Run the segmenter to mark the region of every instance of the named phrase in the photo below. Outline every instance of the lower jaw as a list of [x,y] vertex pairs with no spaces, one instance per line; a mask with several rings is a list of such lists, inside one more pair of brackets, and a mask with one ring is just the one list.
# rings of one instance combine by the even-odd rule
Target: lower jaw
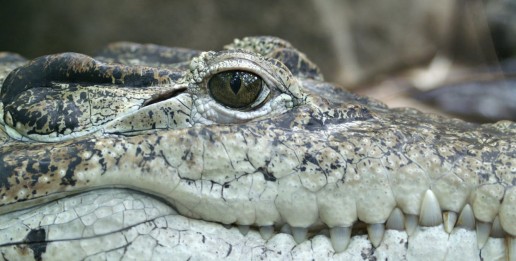
[[[17,260],[21,257],[47,260],[76,260],[85,258],[115,260],[125,259],[152,260],[166,259],[183,260],[191,259],[198,260],[249,260],[253,259],[268,260],[280,259],[307,260],[317,259],[328,260],[508,260],[514,257],[515,240],[508,238],[489,238],[483,247],[479,249],[475,231],[458,227],[448,234],[441,225],[432,227],[418,227],[409,237],[405,231],[386,230],[381,243],[376,247],[370,242],[366,233],[354,233],[346,250],[336,253],[332,246],[327,229],[314,234],[308,239],[298,244],[286,228],[265,241],[256,229],[251,228],[245,236],[236,227],[226,227],[220,224],[187,218],[178,214],[164,203],[152,197],[126,190],[107,189],[85,193],[51,203],[43,207],[38,207],[7,214],[0,217],[0,256],[7,260]],[[34,231],[39,231],[39,237],[34,237]]]

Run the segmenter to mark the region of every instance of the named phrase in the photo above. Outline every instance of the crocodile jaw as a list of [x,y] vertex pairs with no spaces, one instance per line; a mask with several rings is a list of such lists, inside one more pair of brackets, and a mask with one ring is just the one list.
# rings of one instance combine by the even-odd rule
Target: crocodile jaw
[[[294,240],[301,247],[309,241],[311,248],[321,237],[316,236],[307,241],[305,237],[308,229],[313,230],[323,222],[330,230],[329,234],[335,234],[334,230],[349,229],[358,220],[367,223],[369,237],[355,236],[348,242],[331,235],[330,246],[343,254],[353,250],[353,240],[369,238],[369,249],[380,249],[384,241],[389,242],[389,229],[384,233],[384,224],[388,224],[394,209],[400,209],[406,215],[405,228],[409,231],[408,243],[414,239],[418,247],[430,241],[443,242],[441,246],[462,247],[462,243],[454,244],[441,227],[444,221],[446,231],[451,232],[450,219],[441,220],[441,214],[452,217],[463,213],[466,206],[470,206],[472,223],[459,216],[457,224],[464,223],[469,230],[475,229],[475,218],[481,235],[477,241],[476,251],[468,250],[478,256],[489,240],[500,242],[497,236],[487,240],[490,231],[482,228],[498,219],[508,236],[505,249],[498,242],[495,253],[512,252],[511,216],[513,212],[513,187],[504,188],[502,184],[478,184],[480,175],[463,171],[468,162],[475,162],[476,158],[467,154],[454,163],[455,158],[445,159],[443,163],[431,157],[437,155],[444,157],[450,154],[450,148],[443,137],[439,145],[424,145],[429,143],[412,143],[400,139],[408,131],[399,126],[385,129],[386,123],[374,125],[369,121],[339,119],[338,124],[330,125],[334,115],[350,115],[341,111],[326,111],[317,120],[331,122],[324,128],[310,121],[315,115],[300,108],[294,120],[287,114],[276,119],[274,124],[267,120],[249,123],[244,126],[217,126],[162,132],[158,135],[112,138],[90,138],[67,143],[54,147],[52,159],[61,160],[62,166],[57,162],[50,162],[62,176],[53,175],[71,183],[65,188],[73,192],[105,186],[137,186],[138,190],[149,192],[166,200],[185,216],[219,223],[208,223],[214,231],[221,231],[220,223],[259,227],[263,236],[263,228],[274,225],[290,224]],[[14,151],[3,160],[22,159],[25,153],[40,158],[39,162],[46,162],[47,154],[22,151]],[[56,192],[56,187],[42,187],[35,190],[45,196],[45,189]],[[341,110],[357,111],[361,106],[349,106]],[[273,237],[281,242],[289,242],[281,235]],[[255,245],[266,246],[269,242],[259,241]],[[70,167],[69,162],[77,162],[78,157],[81,163]],[[435,129],[431,129],[423,135],[430,136]],[[425,227],[413,229],[418,222]],[[67,180],[67,170],[74,174]],[[36,162],[30,168],[40,169]],[[11,191],[29,192],[22,188]],[[395,144],[404,144],[403,148],[396,148]],[[289,126],[280,129],[269,126]],[[388,244],[385,249],[397,249]],[[424,253],[423,249],[417,249],[416,253]],[[371,134],[382,135],[382,140]],[[418,233],[424,236],[418,242]],[[16,177],[11,176],[14,187]],[[382,146],[394,149],[385,151]],[[247,149],[242,149],[242,144],[247,144]],[[425,167],[433,172],[424,172]],[[367,116],[359,114],[359,119]],[[306,125],[295,126],[300,122]]]
[[[104,259],[159,259],[173,256],[175,260],[199,259],[210,260],[222,259],[233,260],[251,260],[258,259],[277,260],[308,260],[320,258],[327,260],[387,260],[481,260],[491,260],[507,257],[508,251],[503,238],[489,238],[482,250],[478,248],[475,230],[463,228],[454,228],[450,234],[444,231],[443,225],[431,227],[418,227],[410,237],[406,231],[386,230],[381,244],[375,248],[366,234],[352,236],[346,250],[338,253],[333,249],[332,243],[325,230],[298,245],[291,233],[277,233],[268,240],[264,240],[256,229],[252,229],[244,236],[237,227],[226,228],[220,224],[187,218],[180,215],[166,204],[150,196],[132,191],[115,189],[105,189],[86,193],[63,199],[56,202],[26,210],[14,212],[1,217],[0,229],[11,238],[0,238],[0,252],[7,261],[21,257],[49,260]],[[64,249],[74,249],[74,251],[61,251]]]
[[[295,112],[280,110],[287,113],[253,129],[250,124],[232,129],[223,127],[210,134],[210,127],[193,129],[183,133],[191,136],[172,134],[168,136],[151,135],[134,139],[125,137],[89,138],[58,145],[49,150],[38,148],[32,154],[21,147],[4,148],[5,172],[9,174],[2,198],[4,206],[1,211],[9,211],[10,203],[20,201],[15,207],[21,208],[29,197],[51,199],[46,193],[75,193],[104,186],[121,186],[137,188],[163,198],[176,207],[188,224],[182,227],[186,232],[196,231],[198,224],[193,218],[214,222],[198,229],[203,239],[209,238],[215,241],[225,232],[219,223],[237,225],[243,230],[255,225],[263,237],[269,238],[274,225],[288,224],[293,237],[278,234],[267,241],[253,238],[257,231],[251,231],[247,237],[235,235],[239,242],[251,242],[239,248],[235,242],[235,251],[251,253],[246,246],[285,253],[293,257],[295,248],[302,254],[315,253],[338,256],[348,253],[363,257],[364,252],[398,258],[398,248],[402,251],[402,240],[392,240],[392,233],[405,234],[405,257],[419,257],[414,253],[424,253],[424,257],[443,257],[442,251],[486,257],[481,253],[493,253],[514,259],[514,237],[516,233],[515,189],[514,124],[506,123],[481,127],[451,120],[438,119],[409,110],[391,110],[368,103],[364,106],[356,99],[326,107],[319,101]],[[16,220],[24,220],[17,241],[7,238],[4,244],[8,251],[33,252],[35,259],[42,249],[37,247],[47,240],[46,229],[23,230],[34,225],[66,223],[66,233],[87,224],[101,224],[82,231],[72,241],[104,238],[110,225],[105,223],[88,223],[104,217],[113,217],[107,223],[116,224],[115,206],[93,206],[94,213],[70,211],[46,217],[40,212],[18,212],[2,223],[7,232]],[[132,249],[147,251],[149,245],[173,245],[157,239],[158,235],[150,235],[119,249],[125,253]],[[194,241],[186,241],[188,252],[204,254],[194,248],[200,247],[209,253],[221,253],[219,246],[203,246]],[[356,234],[348,241],[351,226],[366,222],[370,241]],[[324,235],[305,239],[308,229],[315,230],[323,223],[329,228],[330,240]],[[476,248],[470,248],[460,231],[471,231],[477,226]],[[159,227],[168,230],[168,221],[154,219],[144,210],[143,226],[160,222]],[[135,213],[125,205],[116,209],[122,216],[122,224]],[[80,243],[81,249],[99,250],[103,245],[95,242]],[[162,218],[172,215],[170,208],[163,207]],[[355,246],[360,237],[366,241],[366,248]],[[63,205],[74,206],[78,202],[64,198]],[[325,248],[321,240],[332,246],[339,254]],[[57,230],[49,229],[48,237],[53,238]],[[39,181],[31,186],[19,180]],[[56,244],[64,244],[69,238],[60,238]],[[242,149],[243,139],[243,133],[249,135],[244,138],[247,149]],[[46,154],[53,154],[51,168]],[[92,254],[108,255],[103,251],[87,253]],[[495,248],[489,248],[490,242],[498,242]],[[325,249],[331,252],[318,252],[313,249]],[[53,179],[54,187],[45,185]],[[146,235],[144,227],[137,234]],[[407,233],[392,230],[405,228]],[[451,241],[457,234],[461,240]],[[216,152],[205,156],[204,151]],[[139,223],[134,223],[130,227],[139,227]],[[172,231],[183,231],[174,226]],[[139,199],[140,205],[147,200]]]

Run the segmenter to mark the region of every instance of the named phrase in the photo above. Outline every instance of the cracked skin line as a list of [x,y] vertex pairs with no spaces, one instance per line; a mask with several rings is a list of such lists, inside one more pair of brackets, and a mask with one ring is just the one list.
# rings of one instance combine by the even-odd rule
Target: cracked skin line
[[[29,63],[20,60],[0,61],[6,72],[14,70],[9,76],[1,75],[2,123],[0,175],[0,257],[7,260],[23,258],[40,260],[73,259],[167,259],[173,256],[178,259],[305,259],[366,260],[371,258],[398,260],[486,260],[515,258],[516,212],[516,157],[515,124],[507,121],[494,124],[478,125],[421,113],[412,109],[389,109],[379,102],[351,94],[323,81],[316,66],[284,40],[268,37],[251,37],[234,41],[225,51],[204,53],[157,46],[124,43],[112,45],[97,58],[68,53],[39,58]],[[212,92],[221,92],[225,95],[246,95],[247,90],[258,94],[255,101],[238,108],[211,97]],[[111,65],[107,62],[127,64],[134,59],[127,50],[135,50],[142,65]],[[226,82],[214,84],[210,78],[224,72]],[[258,76],[258,82],[246,73]]]

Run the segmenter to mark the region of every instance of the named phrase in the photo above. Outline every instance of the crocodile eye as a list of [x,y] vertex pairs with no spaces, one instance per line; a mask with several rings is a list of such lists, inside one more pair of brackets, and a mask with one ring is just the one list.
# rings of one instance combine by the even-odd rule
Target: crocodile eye
[[210,94],[218,103],[231,108],[240,109],[244,109],[258,105],[263,101],[256,102],[262,92],[263,86],[263,80],[258,76],[252,73],[245,71],[226,71],[218,73],[212,76],[208,83],[208,87]]

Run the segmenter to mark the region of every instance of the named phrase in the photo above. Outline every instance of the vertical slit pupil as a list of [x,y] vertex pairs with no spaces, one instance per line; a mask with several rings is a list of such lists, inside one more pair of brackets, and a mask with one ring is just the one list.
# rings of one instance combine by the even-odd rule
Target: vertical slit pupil
[[241,85],[241,78],[239,73],[238,72],[234,72],[230,80],[230,86],[234,94],[237,95],[240,89]]

